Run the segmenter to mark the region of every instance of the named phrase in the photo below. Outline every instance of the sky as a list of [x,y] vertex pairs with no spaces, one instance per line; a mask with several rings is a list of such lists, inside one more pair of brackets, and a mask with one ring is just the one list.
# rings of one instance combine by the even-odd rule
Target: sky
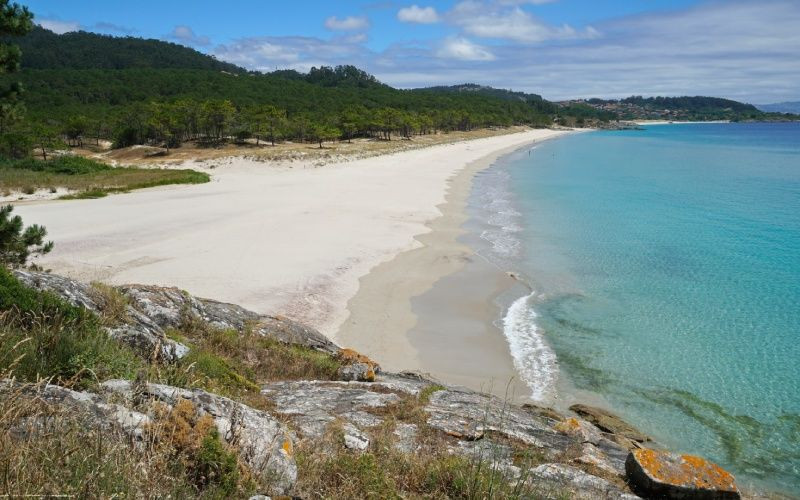
[[618,98],[634,95],[714,95],[760,104],[800,99],[800,0],[421,0],[417,1],[297,0],[229,0],[225,2],[201,0],[16,0],[32,9],[37,23],[59,33],[82,30],[114,35],[155,38],[183,44],[252,70],[269,71],[288,68],[306,72],[312,66],[353,64],[373,74],[385,83],[402,88],[474,83],[540,94],[552,100],[595,97]]

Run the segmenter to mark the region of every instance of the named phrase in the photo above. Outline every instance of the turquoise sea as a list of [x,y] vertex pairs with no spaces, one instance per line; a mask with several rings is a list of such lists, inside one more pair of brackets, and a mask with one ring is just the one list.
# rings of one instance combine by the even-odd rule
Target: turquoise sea
[[649,126],[643,131],[587,132],[537,144],[509,155],[479,177],[476,186],[489,222],[481,235],[490,244],[487,256],[504,269],[518,272],[533,291],[510,304],[504,318],[504,331],[521,378],[528,383],[535,398],[546,400],[565,387],[596,395],[610,407],[672,450],[706,456],[731,469],[744,485],[765,486],[792,493],[800,492],[800,123],[750,124],[684,124]]

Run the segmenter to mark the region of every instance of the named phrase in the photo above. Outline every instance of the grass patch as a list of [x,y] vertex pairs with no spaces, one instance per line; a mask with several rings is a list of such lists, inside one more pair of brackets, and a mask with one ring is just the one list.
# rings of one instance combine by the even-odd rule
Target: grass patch
[[112,378],[132,378],[145,364],[133,351],[110,338],[102,328],[101,320],[86,310],[69,304],[52,294],[31,289],[23,285],[6,269],[0,268],[0,310],[4,311],[0,318],[0,377],[15,376],[19,381],[35,382],[41,379],[52,379],[53,383],[80,388],[91,386],[94,382]]
[[91,294],[97,303],[100,310],[100,319],[103,325],[110,327],[117,326],[126,322],[129,320],[128,309],[128,299],[120,292],[109,285],[98,282],[91,282]]
[[97,198],[112,193],[173,184],[195,184],[208,182],[210,178],[208,174],[189,169],[172,170],[168,169],[155,169],[128,167],[113,167],[90,159],[73,156],[60,156],[47,161],[30,158],[21,160],[0,160],[0,191],[28,191],[61,187],[78,192],[77,194],[67,195],[62,199],[78,199]]

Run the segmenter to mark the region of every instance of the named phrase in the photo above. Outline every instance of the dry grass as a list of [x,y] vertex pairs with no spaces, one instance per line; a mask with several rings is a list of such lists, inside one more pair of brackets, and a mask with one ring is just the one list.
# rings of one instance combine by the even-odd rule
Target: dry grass
[[100,311],[100,319],[102,326],[112,327],[129,322],[128,307],[128,299],[120,292],[111,286],[98,282],[91,282],[91,295],[98,304]]
[[228,450],[220,441],[210,416],[199,416],[189,401],[180,402],[174,409],[156,412],[154,423],[147,428],[142,441],[136,441],[118,429],[98,428],[92,425],[92,417],[74,409],[51,405],[34,396],[37,386],[20,386],[0,393],[0,496],[49,496],[64,495],[85,498],[157,498],[170,496],[174,498],[196,497],[211,498],[245,497],[261,486],[245,467],[238,462],[234,450]]
[[[518,478],[508,476],[489,455],[467,457],[450,453],[447,448],[454,444],[441,433],[423,433],[417,440],[418,449],[413,454],[397,450],[394,432],[395,421],[388,418],[380,428],[372,429],[370,446],[364,453],[357,453],[344,448],[341,425],[333,423],[322,442],[303,443],[299,446],[297,455],[299,474],[294,493],[303,498],[350,499],[355,498],[379,499],[394,498],[438,498],[489,499],[542,498],[544,491],[530,483],[524,473]],[[548,498],[569,497],[561,492],[547,490]],[[522,469],[531,465],[520,463]]]

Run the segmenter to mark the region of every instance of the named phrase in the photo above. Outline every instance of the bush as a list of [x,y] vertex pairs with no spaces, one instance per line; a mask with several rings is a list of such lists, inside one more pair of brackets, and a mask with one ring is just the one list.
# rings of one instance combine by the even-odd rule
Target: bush
[[33,158],[27,158],[15,160],[8,160],[0,161],[0,168],[9,168],[59,174],[74,175],[79,175],[111,170],[113,167],[96,161],[78,156],[65,155],[55,157],[48,161],[44,161]]

